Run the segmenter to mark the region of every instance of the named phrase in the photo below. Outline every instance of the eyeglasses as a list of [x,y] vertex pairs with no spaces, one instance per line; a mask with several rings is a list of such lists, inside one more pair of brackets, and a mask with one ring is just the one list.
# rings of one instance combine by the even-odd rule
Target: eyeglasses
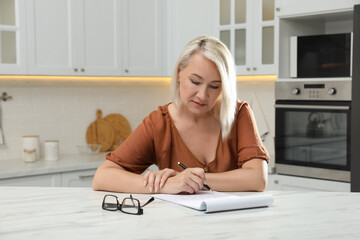
[[102,205],[102,209],[109,211],[115,211],[119,210],[124,213],[128,214],[137,215],[141,215],[143,214],[143,210],[142,208],[152,202],[154,199],[153,197],[148,200],[145,204],[141,205],[140,206],[140,201],[137,199],[132,197],[132,195],[129,197],[123,199],[121,205],[117,196],[113,195],[105,195],[103,199]]

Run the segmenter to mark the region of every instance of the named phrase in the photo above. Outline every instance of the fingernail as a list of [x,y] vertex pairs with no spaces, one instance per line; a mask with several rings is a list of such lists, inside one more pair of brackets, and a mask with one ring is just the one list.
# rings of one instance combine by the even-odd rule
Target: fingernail
[[147,181],[145,179],[144,181],[144,186],[148,185],[147,184]]
[[158,192],[158,188],[159,187],[155,186],[155,192]]
[[152,191],[152,187],[150,185],[149,190],[151,193]]

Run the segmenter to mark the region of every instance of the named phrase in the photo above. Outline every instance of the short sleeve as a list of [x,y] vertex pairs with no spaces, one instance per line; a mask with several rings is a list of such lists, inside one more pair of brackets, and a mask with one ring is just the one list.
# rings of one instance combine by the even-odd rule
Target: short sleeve
[[247,161],[253,159],[262,159],[268,162],[269,158],[269,155],[267,151],[260,138],[253,113],[249,105],[245,102],[241,102],[235,121],[236,126],[237,130],[237,158],[238,166],[240,167]]
[[155,151],[154,146],[154,127],[151,118],[151,114],[142,121],[142,122],[124,142],[114,151],[106,155],[107,160],[110,160],[126,169],[128,171],[140,174],[146,170],[149,166],[156,163]]

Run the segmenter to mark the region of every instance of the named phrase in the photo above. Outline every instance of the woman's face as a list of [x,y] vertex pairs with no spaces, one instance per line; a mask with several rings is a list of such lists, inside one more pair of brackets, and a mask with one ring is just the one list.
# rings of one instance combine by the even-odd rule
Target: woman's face
[[186,107],[190,112],[196,115],[200,115],[205,114],[212,110],[215,105],[217,99],[221,92],[221,77],[215,63],[202,56],[200,53],[194,54],[189,63],[185,68],[179,71],[178,76],[178,80],[180,84],[180,97],[182,105]]

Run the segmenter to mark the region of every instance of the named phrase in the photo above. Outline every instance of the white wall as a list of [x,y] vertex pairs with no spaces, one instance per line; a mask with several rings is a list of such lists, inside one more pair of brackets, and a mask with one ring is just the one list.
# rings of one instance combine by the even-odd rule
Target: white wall
[[[26,135],[39,135],[41,143],[45,140],[51,139],[60,141],[60,154],[70,154],[77,153],[77,145],[85,144],[85,136],[87,127],[96,119],[96,109],[101,109],[104,116],[110,113],[120,113],[128,119],[133,130],[142,120],[146,116],[160,105],[167,103],[170,99],[168,83],[154,83],[143,84],[137,83],[112,86],[102,86],[94,84],[87,86],[54,86],[50,85],[44,86],[16,86],[0,87],[0,94],[5,91],[14,98],[5,102],[0,102],[2,109],[4,134],[6,145],[0,145],[0,160],[11,159],[20,159],[22,155],[21,150],[22,145],[21,136]],[[270,127],[270,134],[265,137],[265,145],[273,156],[274,116],[274,82],[238,82],[238,95],[240,99],[250,101],[252,92],[255,92],[263,108]]]
[[2,108],[3,122],[3,127],[6,145],[0,145],[0,160],[9,159],[17,159],[22,157],[21,148],[23,135],[39,135],[42,144],[44,140],[53,139],[60,140],[60,154],[70,154],[78,152],[77,145],[86,144],[85,136],[87,128],[96,118],[96,109],[101,109],[104,117],[110,113],[119,113],[128,119],[133,130],[142,120],[145,116],[160,105],[169,101],[168,84],[158,84],[142,86],[138,84],[134,85],[117,86],[116,87],[94,85],[87,87],[80,86],[76,87],[49,86],[19,87],[15,86],[9,87],[0,87],[0,92],[6,92],[14,98],[5,102],[0,102]]
[[[258,100],[260,107],[263,112],[264,116],[269,128],[269,132],[264,138],[264,144],[269,152],[270,156],[270,163],[269,167],[275,167],[274,161],[275,153],[274,147],[275,127],[275,111],[274,107],[275,101],[275,81],[249,81],[243,82],[241,81],[237,83],[238,95],[238,99],[247,101],[251,103],[252,95],[254,94]],[[260,117],[260,116],[255,115],[255,118]]]

